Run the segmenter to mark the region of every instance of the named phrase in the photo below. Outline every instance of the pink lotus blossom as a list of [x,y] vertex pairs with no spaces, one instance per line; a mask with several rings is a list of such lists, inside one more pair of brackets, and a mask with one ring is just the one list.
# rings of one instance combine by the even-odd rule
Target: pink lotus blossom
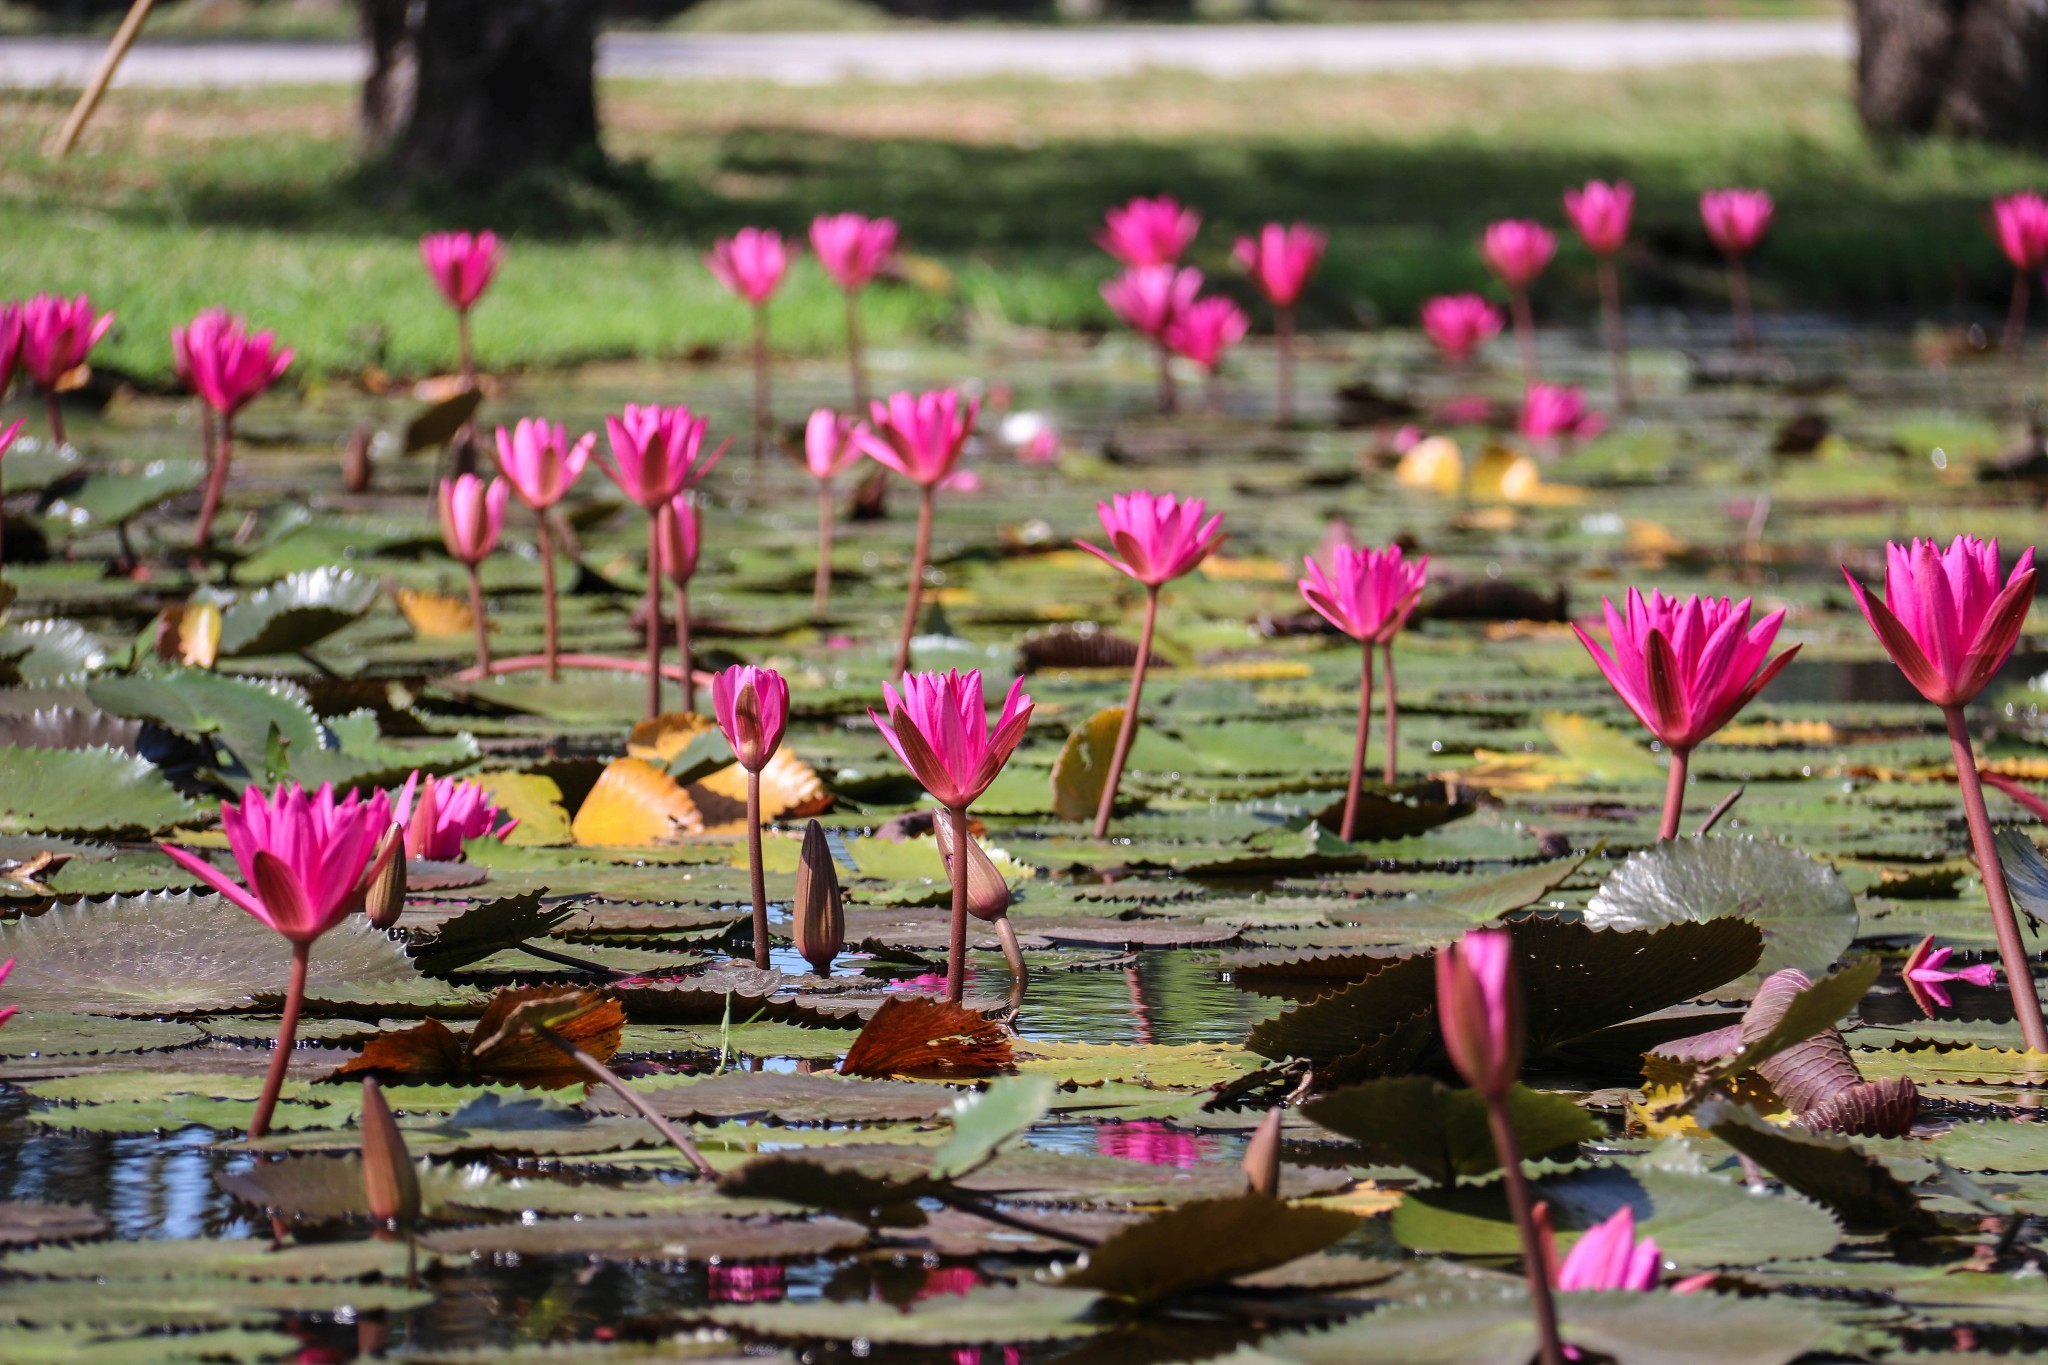
[[1448,360],[1454,364],[1463,363],[1479,345],[1499,334],[1505,321],[1497,308],[1479,295],[1470,293],[1435,297],[1425,303],[1419,316],[1425,332]]
[[1399,544],[1377,549],[1338,544],[1329,550],[1330,566],[1327,571],[1314,557],[1304,557],[1306,575],[1296,585],[1307,603],[1341,632],[1360,642],[1384,643],[1393,639],[1404,627],[1414,610],[1426,583],[1429,558],[1406,559]]
[[2032,602],[2036,575],[2030,546],[2001,585],[1999,543],[1959,534],[1945,551],[1932,540],[1916,539],[1907,546],[1888,544],[1884,599],[1873,598],[1844,566],[1844,573],[1866,619],[1894,662],[1927,700],[1944,708],[1966,704],[1979,693],[2011,655]]
[[1584,440],[1592,438],[1605,428],[1605,416],[1587,408],[1581,390],[1575,386],[1536,383],[1528,386],[1518,421],[1518,429],[1523,436],[1534,441],[1550,441],[1562,439]]
[[1166,195],[1154,199],[1134,198],[1124,205],[1107,211],[1105,228],[1096,235],[1097,244],[1121,263],[1133,267],[1169,266],[1177,262],[1200,228],[1200,215]]
[[713,679],[714,707],[719,727],[742,767],[756,774],[765,767],[781,744],[789,710],[789,693],[786,681],[776,670],[739,664],[720,671]]
[[1774,210],[1773,200],[1768,193],[1756,189],[1726,188],[1703,192],[1700,199],[1700,213],[1710,239],[1719,250],[1730,256],[1746,255],[1758,245],[1770,227]]
[[1503,929],[1469,930],[1459,943],[1445,945],[1435,956],[1439,1032],[1452,1062],[1470,1086],[1492,1101],[1505,1097],[1518,1078],[1524,1045],[1521,994],[1514,967],[1514,948],[1511,933]]
[[1547,228],[1532,220],[1511,219],[1496,222],[1488,226],[1481,239],[1480,254],[1486,268],[1513,290],[1526,289],[1546,268],[1555,253],[1555,235]]
[[112,312],[96,315],[86,294],[68,299],[40,293],[21,305],[20,363],[46,392],[55,390],[68,374],[85,364],[93,347],[103,338],[115,319]]
[[494,549],[502,530],[511,487],[503,478],[494,478],[487,483],[477,475],[465,473],[454,478],[441,480],[438,492],[438,508],[444,544],[452,557],[472,567],[482,563]]
[[707,419],[693,414],[687,406],[627,405],[621,415],[607,416],[606,427],[613,458],[610,462],[600,450],[594,454],[599,465],[630,499],[652,514],[680,493],[696,486],[725,454],[729,441],[704,454]]
[[1942,983],[1961,979],[1980,988],[1997,985],[1999,975],[1997,967],[1986,962],[1952,970],[1945,968],[1954,950],[1949,947],[1933,948],[1933,937],[1927,936],[1914,946],[1901,971],[1901,977],[1909,993],[1927,1017],[1934,1017],[1935,1009],[1951,1009],[1953,1001]]
[[699,562],[701,547],[701,520],[690,493],[681,493],[674,498],[660,516],[657,542],[661,573],[677,586],[686,586],[693,577]]
[[2048,202],[2031,190],[1992,200],[1993,233],[2004,253],[2017,271],[2037,271],[2048,263]]
[[457,231],[428,234],[419,240],[422,257],[439,291],[458,312],[468,312],[490,285],[501,259],[500,241],[494,232]]
[[1156,587],[1192,571],[1223,541],[1221,512],[1203,521],[1207,506],[1203,499],[1180,499],[1171,494],[1155,494],[1142,490],[1114,496],[1109,503],[1097,503],[1098,516],[1115,553],[1085,541],[1076,541],[1080,547],[1147,587]]
[[202,312],[187,327],[173,332],[174,369],[208,406],[225,415],[239,412],[284,374],[295,356],[292,350],[278,347],[275,336],[267,331],[251,333],[244,318],[215,309]]
[[1566,215],[1588,248],[1597,255],[1606,256],[1619,252],[1625,244],[1629,229],[1634,199],[1632,187],[1626,180],[1609,183],[1593,180],[1578,188],[1565,190],[1563,198]]
[[1242,340],[1249,330],[1249,317],[1232,301],[1221,296],[1198,299],[1168,325],[1164,338],[1172,350],[1207,371],[1214,372],[1224,352]]
[[988,788],[1021,741],[1034,707],[1019,678],[1011,687],[993,726],[989,722],[980,671],[942,673],[905,673],[900,691],[884,682],[885,718],[872,709],[868,712],[892,750],[934,799],[949,810],[964,810]]
[[[1644,1292],[1657,1288],[1660,1279],[1661,1251],[1653,1238],[1636,1239],[1633,1209],[1626,1205],[1582,1234],[1560,1266],[1553,1264],[1553,1283],[1559,1292]],[[1554,1240],[1547,1215],[1540,1224],[1551,1259],[1555,1261]]]
[[979,401],[965,398],[956,390],[946,389],[913,394],[901,391],[871,405],[873,426],[859,436],[864,451],[880,463],[922,487],[934,487],[944,482],[957,465],[978,417]]
[[404,827],[404,850],[409,859],[455,862],[464,858],[464,841],[490,837],[502,841],[520,823],[494,804],[489,789],[476,782],[455,778],[441,778],[415,770],[400,790],[393,807],[393,819]]
[[819,408],[812,413],[806,424],[805,441],[805,463],[810,476],[821,482],[829,481],[858,461],[864,453],[863,437],[868,433],[865,425],[827,408]]
[[354,792],[339,802],[330,783],[309,794],[297,784],[284,783],[268,796],[251,786],[239,802],[222,802],[222,820],[243,884],[238,884],[199,855],[173,844],[158,845],[174,862],[297,945],[309,945],[360,906],[365,884],[379,874],[399,847],[395,840],[378,853],[378,844],[394,822],[389,795],[380,791],[365,801]]
[[1647,600],[1633,587],[1626,595],[1625,614],[1602,600],[1613,654],[1597,644],[1582,624],[1573,629],[1616,693],[1654,736],[1683,755],[1723,727],[1771,681],[1799,651],[1797,645],[1774,658],[1768,656],[1785,613],[1778,610],[1750,628],[1750,601],[1692,596],[1682,600],[1653,591]]
[[1194,268],[1179,268],[1164,264],[1132,267],[1100,288],[1101,296],[1124,323],[1145,336],[1163,342],[1173,322],[1193,305],[1203,283],[1202,273]]
[[730,237],[718,239],[704,258],[707,268],[731,292],[756,307],[765,304],[783,280],[790,262],[790,251],[778,231],[747,226]]
[[1239,237],[1232,257],[1258,284],[1275,308],[1290,308],[1297,303],[1307,283],[1321,262],[1328,241],[1324,233],[1301,223],[1285,225],[1276,222],[1266,224],[1256,237]]
[[564,425],[540,419],[522,419],[510,430],[500,425],[496,432],[498,462],[503,475],[524,503],[539,513],[557,504],[578,481],[596,445],[596,433],[586,433],[573,444],[569,443]]
[[811,246],[819,261],[841,289],[850,293],[864,288],[891,259],[898,237],[898,227],[894,220],[886,218],[871,219],[854,212],[835,215],[820,215],[813,220],[809,232]]

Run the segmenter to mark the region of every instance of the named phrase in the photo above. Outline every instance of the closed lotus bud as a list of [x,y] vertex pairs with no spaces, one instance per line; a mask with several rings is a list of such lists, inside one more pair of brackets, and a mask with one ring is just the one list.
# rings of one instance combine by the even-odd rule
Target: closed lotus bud
[[370,457],[372,434],[368,424],[359,424],[352,433],[344,452],[343,463],[344,486],[349,492],[360,493],[368,491],[372,483],[372,466]]
[[794,944],[799,955],[810,964],[819,976],[829,976],[834,959],[844,946],[845,921],[839,877],[822,825],[814,818],[808,822],[801,846],[792,910]]
[[1519,1077],[1524,1041],[1521,993],[1515,971],[1513,939],[1506,929],[1469,930],[1460,942],[1441,949],[1436,957],[1438,1023],[1448,1056],[1469,1085],[1491,1100],[1504,1097]]
[[1249,1193],[1278,1198],[1280,1169],[1281,1130],[1284,1114],[1280,1107],[1270,1109],[1253,1133],[1240,1164],[1247,1178]]
[[362,1102],[359,1122],[366,1198],[371,1214],[380,1224],[403,1226],[417,1220],[422,1205],[418,1174],[393,1115],[375,1079],[365,1078],[362,1084]]
[[375,873],[367,883],[364,894],[364,912],[376,928],[388,930],[396,924],[404,910],[407,893],[407,864],[402,852],[394,851],[391,857],[385,858],[386,846],[404,837],[404,829],[394,822],[379,842],[371,867]]
[[[1006,915],[1011,903],[1011,891],[1002,874],[971,834],[967,840],[968,899],[967,907],[970,914],[986,922],[995,922]],[[952,819],[942,814],[934,823],[934,833],[949,877],[953,874],[955,840]]]

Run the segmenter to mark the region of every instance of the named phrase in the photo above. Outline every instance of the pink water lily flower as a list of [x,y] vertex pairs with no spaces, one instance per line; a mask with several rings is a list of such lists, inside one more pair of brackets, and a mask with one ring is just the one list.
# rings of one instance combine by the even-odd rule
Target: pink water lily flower
[[2015,269],[2023,272],[2037,270],[2048,264],[2048,201],[2030,190],[1992,200],[1993,233],[2001,249]]
[[1116,495],[1107,503],[1097,503],[1098,516],[1115,553],[1085,541],[1077,541],[1078,546],[1144,585],[1155,588],[1193,570],[1223,541],[1221,513],[1206,517],[1206,501],[1140,491]]
[[503,478],[494,478],[487,483],[477,475],[467,473],[440,482],[437,501],[444,544],[450,555],[462,563],[474,567],[488,557],[495,547],[502,531],[510,487]]
[[810,244],[821,264],[843,291],[854,292],[864,288],[890,260],[897,242],[899,226],[889,218],[870,219],[855,212],[815,217],[809,229]]
[[992,726],[989,720],[980,671],[908,673],[901,678],[901,690],[884,682],[884,714],[868,711],[890,748],[938,803],[950,810],[964,810],[988,788],[1021,741],[1034,707],[1021,679],[1014,681]]
[[1505,929],[1480,929],[1468,931],[1459,942],[1442,947],[1435,956],[1438,1024],[1447,1053],[1469,1086],[1491,1100],[1504,1097],[1518,1079],[1524,1047],[1521,994],[1514,967],[1514,946],[1511,934]]
[[1625,245],[1631,220],[1634,197],[1632,186],[1625,180],[1609,183],[1593,180],[1581,187],[1565,190],[1563,198],[1566,215],[1588,248],[1597,255],[1614,255]]
[[858,461],[865,452],[863,439],[867,434],[867,426],[828,408],[818,408],[808,419],[805,432],[805,465],[812,478],[822,482],[831,480]]
[[1959,534],[1945,551],[1932,540],[1916,539],[1908,545],[1888,544],[1884,599],[1875,598],[1843,567],[1859,607],[1893,661],[1927,700],[1945,708],[1963,705],[1974,699],[2012,654],[2032,602],[2036,576],[2032,547],[2022,554],[2009,575],[2002,578],[1998,542]]
[[731,442],[724,442],[706,454],[704,450],[708,421],[685,406],[627,405],[621,415],[608,416],[605,423],[613,459],[608,461],[602,451],[593,452],[597,463],[627,496],[653,516],[679,493],[696,486],[722,458]]
[[690,493],[677,495],[662,517],[659,534],[660,571],[670,582],[679,586],[687,585],[694,576],[701,554],[701,519]]
[[1999,979],[1998,969],[1994,964],[1983,963],[1955,969],[1945,967],[1954,950],[1949,947],[1933,948],[1933,936],[1926,936],[1914,946],[1901,970],[1901,978],[1911,996],[1927,1017],[1934,1018],[1935,1010],[1952,1008],[1953,1001],[1943,984],[1958,979],[1980,987],[1995,986]]
[[1534,220],[1510,219],[1488,225],[1481,239],[1480,255],[1487,268],[1512,289],[1523,290],[1542,274],[1555,253],[1555,234]]
[[1478,294],[1467,294],[1432,297],[1421,309],[1420,320],[1425,332],[1450,363],[1462,364],[1478,346],[1500,333],[1505,319],[1496,307]]
[[707,268],[728,290],[755,307],[765,304],[781,283],[790,263],[790,251],[781,234],[773,229],[746,227],[729,237],[718,239],[704,258]]
[[55,390],[67,375],[85,363],[92,350],[115,322],[113,312],[95,315],[86,294],[70,299],[40,293],[21,305],[20,363],[45,391]]
[[1094,239],[1107,253],[1125,265],[1135,267],[1163,266],[1176,263],[1197,234],[1201,215],[1166,195],[1151,199],[1140,197],[1105,212],[1105,226]]
[[741,767],[755,774],[765,767],[781,744],[789,709],[789,692],[786,680],[775,670],[739,664],[719,672],[713,679],[714,708],[719,726]]
[[1636,1238],[1633,1209],[1625,1205],[1608,1218],[1585,1230],[1555,1272],[1555,1287],[1561,1292],[1643,1292],[1656,1289],[1660,1281],[1661,1251],[1653,1237]]
[[245,319],[216,309],[200,313],[187,328],[173,332],[174,367],[199,397],[219,414],[238,413],[285,373],[294,358],[293,350],[279,347],[273,332],[250,332]]
[[558,503],[578,481],[595,447],[596,433],[586,433],[572,444],[562,423],[530,418],[520,420],[512,430],[499,426],[495,434],[500,471],[523,502],[534,511],[544,511]]
[[450,305],[460,312],[467,312],[475,305],[492,282],[501,259],[500,241],[494,232],[451,231],[424,235],[419,241],[422,258],[436,286]]
[[1099,288],[1103,299],[1127,326],[1163,344],[1171,325],[1193,305],[1204,281],[1200,270],[1159,264],[1134,266]]
[[1327,243],[1327,235],[1302,223],[1287,225],[1275,222],[1264,225],[1256,237],[1240,237],[1234,246],[1233,258],[1257,283],[1275,308],[1290,308],[1298,302],[1307,282],[1322,260]]
[[1249,330],[1250,319],[1230,298],[1210,297],[1198,300],[1182,311],[1169,323],[1164,338],[1172,350],[1207,371],[1214,372],[1226,351],[1242,340]]
[[1769,653],[1785,614],[1777,610],[1750,627],[1751,602],[1693,595],[1681,600],[1653,591],[1647,598],[1631,587],[1622,610],[1602,599],[1613,654],[1599,645],[1581,624],[1574,624],[1575,632],[1618,695],[1649,731],[1671,749],[1688,752],[1725,725],[1777,675],[1799,651],[1796,645],[1772,659]]
[[441,778],[415,770],[400,790],[393,806],[393,817],[404,829],[404,850],[409,859],[456,862],[464,857],[464,841],[489,837],[502,841],[520,823],[496,805],[488,788],[476,782],[455,778]]
[[858,437],[865,452],[880,463],[925,488],[939,486],[956,467],[979,415],[979,401],[965,398],[955,389],[917,393],[900,392],[872,405],[872,428],[861,432]]
[[1428,556],[1408,560],[1399,544],[1369,549],[1340,544],[1331,548],[1328,570],[1313,557],[1304,557],[1306,575],[1296,584],[1305,601],[1336,628],[1353,639],[1368,643],[1384,643],[1399,633],[1413,613],[1427,580]]
[[1581,389],[1574,386],[1538,383],[1528,386],[1518,420],[1518,431],[1531,441],[1584,440],[1591,438],[1606,428],[1604,416],[1587,408]]
[[1769,229],[1774,212],[1774,201],[1766,191],[1743,188],[1726,188],[1705,191],[1699,200],[1702,221],[1714,245],[1726,255],[1735,256],[1747,254],[1759,244]]

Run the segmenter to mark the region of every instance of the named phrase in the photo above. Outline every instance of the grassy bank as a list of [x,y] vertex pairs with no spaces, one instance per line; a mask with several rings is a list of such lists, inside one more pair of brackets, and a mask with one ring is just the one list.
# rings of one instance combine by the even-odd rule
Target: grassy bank
[[[1830,63],[1790,62],[1597,76],[1534,72],[1221,82],[1170,74],[1085,85],[1008,81],[949,87],[610,86],[603,94],[611,172],[536,182],[480,203],[398,191],[356,168],[350,91],[116,94],[73,161],[49,164],[36,146],[63,106],[56,96],[0,96],[0,293],[88,289],[123,315],[107,360],[149,374],[168,368],[167,327],[207,302],[241,307],[288,336],[313,370],[420,369],[447,362],[452,326],[423,280],[412,239],[431,225],[493,224],[513,237],[512,263],[477,318],[484,359],[493,365],[558,363],[586,357],[671,354],[741,338],[745,316],[704,274],[697,255],[714,234],[752,221],[799,229],[815,212],[848,208],[895,215],[931,267],[870,294],[869,319],[877,341],[1107,322],[1095,291],[1107,264],[1088,238],[1105,205],[1135,192],[1173,191],[1208,214],[1195,262],[1225,278],[1231,234],[1269,217],[1304,217],[1332,229],[1331,259],[1308,309],[1318,327],[1407,323],[1430,293],[1484,286],[1471,241],[1487,219],[1523,213],[1558,222],[1560,186],[1586,175],[1627,175],[1642,197],[1628,288],[1636,302],[1718,309],[1721,276],[1694,214],[1697,189],[1716,183],[1763,184],[1781,198],[1779,226],[1756,264],[1767,307],[1995,318],[2009,279],[1980,222],[1987,196],[2037,180],[2041,164],[2025,154],[1938,142],[1886,150],[1864,140],[1847,101],[1848,72]],[[838,344],[838,297],[808,262],[774,309],[777,345],[816,352]],[[1590,260],[1568,245],[1537,300],[1549,317],[1581,317],[1592,299]]]

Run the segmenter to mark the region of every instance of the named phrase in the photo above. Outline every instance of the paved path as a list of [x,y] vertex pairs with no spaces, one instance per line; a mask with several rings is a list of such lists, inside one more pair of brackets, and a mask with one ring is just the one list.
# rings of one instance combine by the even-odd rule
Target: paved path
[[[1854,40],[1846,20],[1558,21],[1273,26],[1100,27],[1083,29],[916,29],[876,33],[720,35],[617,33],[602,39],[599,68],[607,76],[661,79],[751,78],[798,86],[853,79],[916,82],[1010,74],[1081,80],[1165,67],[1222,76],[1309,70],[1340,73],[1529,66],[1579,71],[1807,56],[1848,59]],[[143,42],[131,53],[119,76],[121,85],[175,88],[355,82],[363,76],[364,54],[351,45],[289,42]],[[0,88],[81,85],[102,50],[99,43],[72,39],[0,40]]]

